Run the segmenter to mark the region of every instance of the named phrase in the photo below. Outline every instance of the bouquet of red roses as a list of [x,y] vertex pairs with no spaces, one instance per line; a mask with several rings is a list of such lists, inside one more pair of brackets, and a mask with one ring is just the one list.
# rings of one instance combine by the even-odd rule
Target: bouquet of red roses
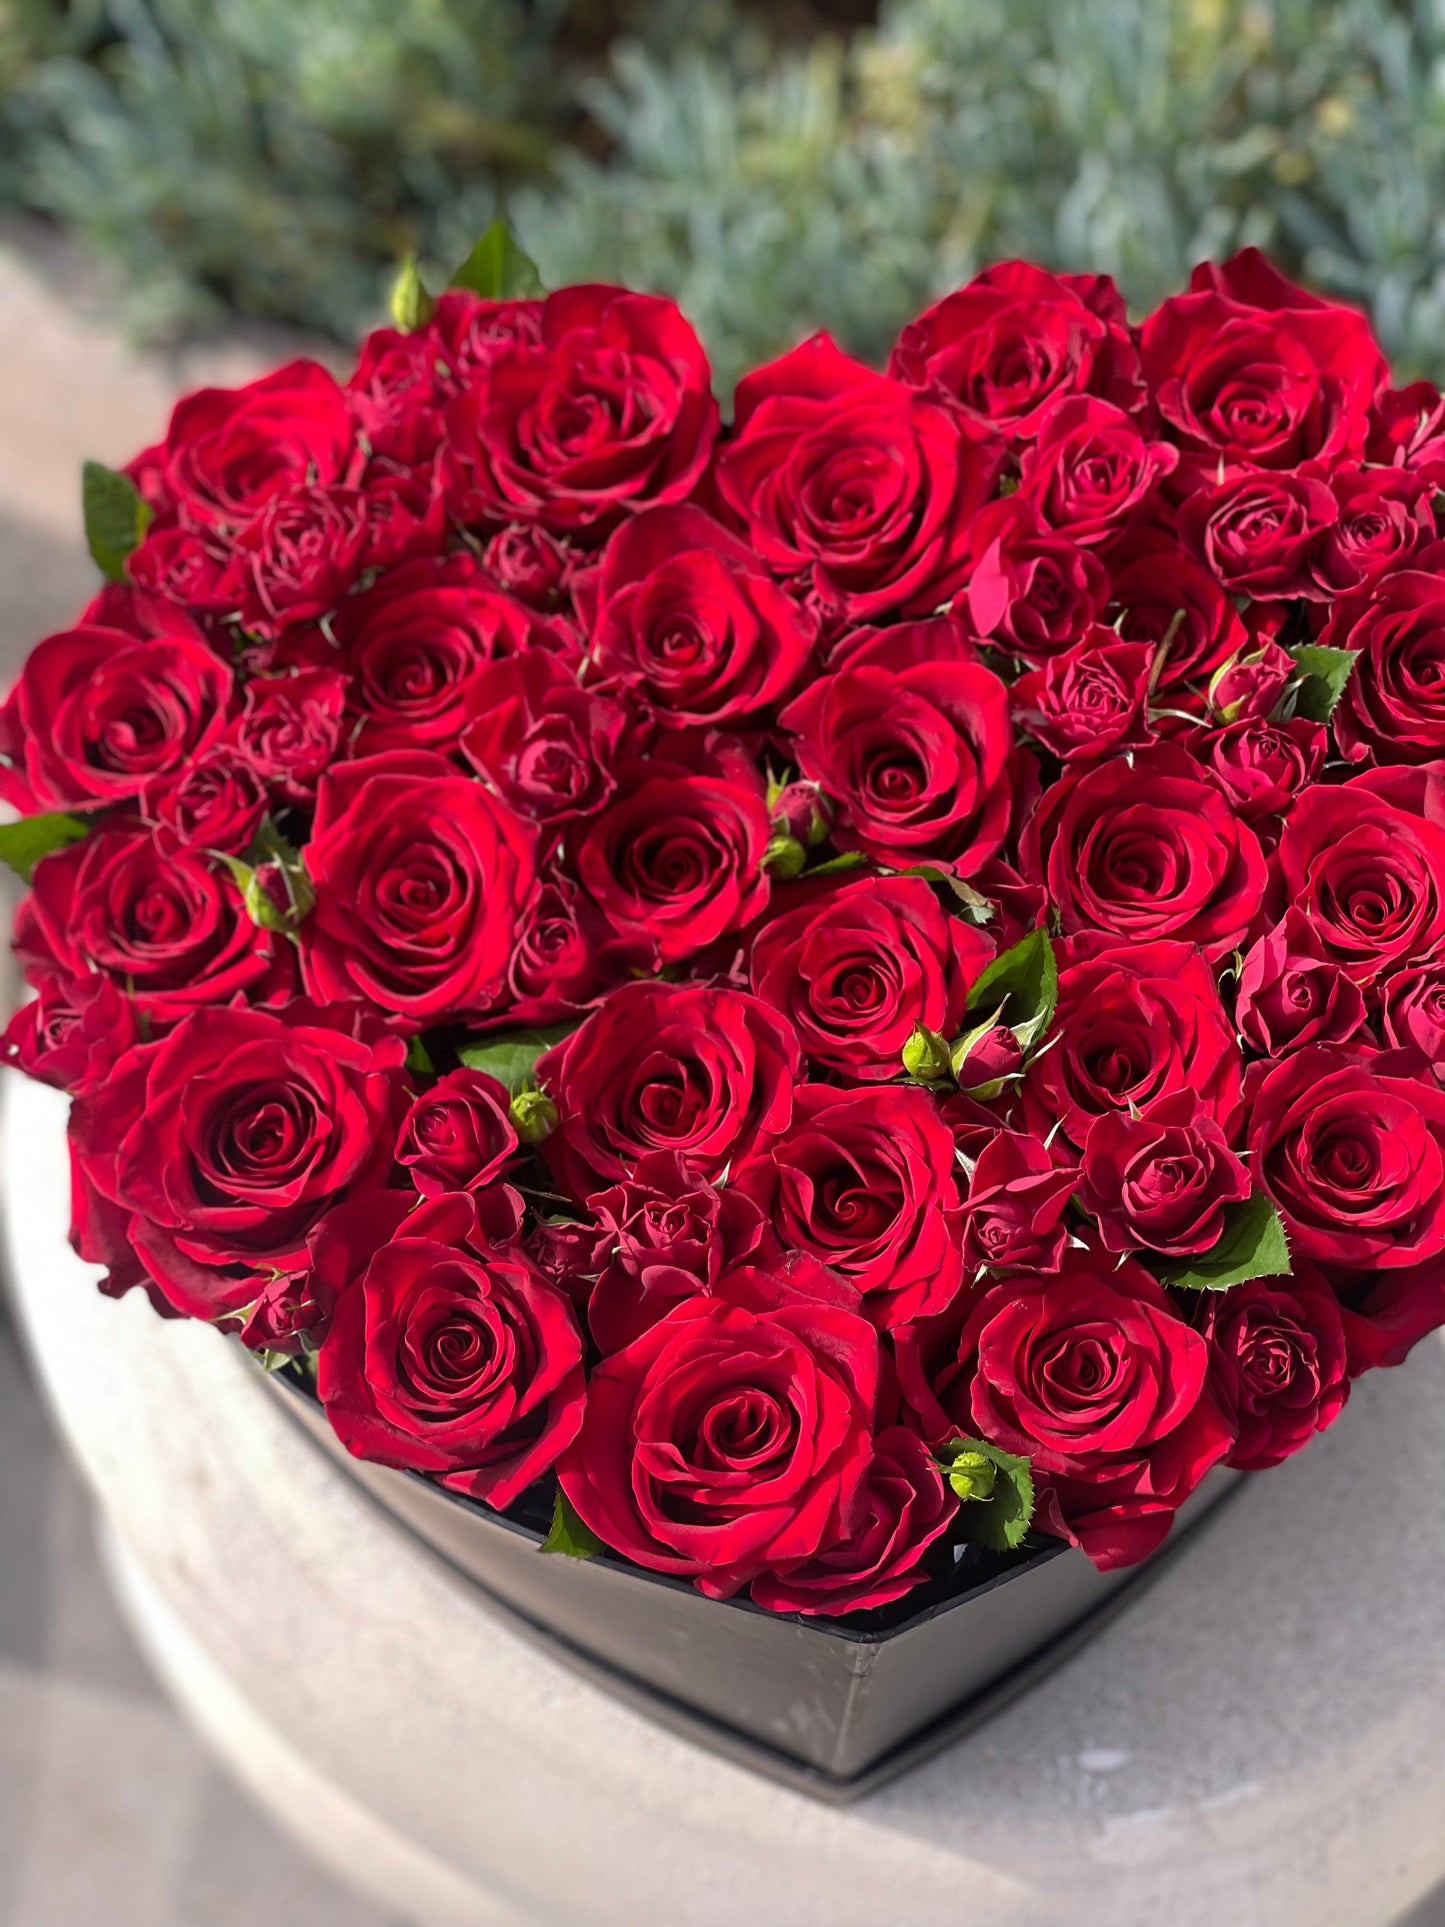
[[239,390],[193,393],[125,472],[86,470],[86,528],[108,582],[75,627],[38,643],[0,716],[5,855],[32,883],[14,939],[35,994],[7,1031],[9,1061],[71,1092],[76,1248],[166,1314],[205,1319],[309,1378],[346,1446],[503,1510],[543,1481],[562,1548],[593,1546],[780,1612],[839,1613],[898,1600],[961,1544],[1014,1548],[1029,1530],[1067,1537],[1105,1568],[1144,1558],[1212,1465],[1272,1466],[1338,1415],[1351,1383],[1445,1318],[1445,495],[1445,403],[1426,384],[1395,391],[1365,320],[1292,285],[1247,251],[1132,326],[1109,279],[998,265],[909,325],[881,374],[819,335],[743,381],[724,427],[698,338],[670,300],[592,285],[542,295],[510,237],[494,230],[437,299],[411,274],[345,383],[301,360]]

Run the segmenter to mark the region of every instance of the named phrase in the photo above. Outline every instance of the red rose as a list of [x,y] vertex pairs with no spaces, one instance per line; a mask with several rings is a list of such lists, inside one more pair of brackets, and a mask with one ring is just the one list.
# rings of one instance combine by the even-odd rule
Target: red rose
[[1310,1269],[1298,1266],[1290,1278],[1256,1280],[1207,1297],[1202,1325],[1210,1346],[1209,1388],[1236,1435],[1227,1463],[1241,1470],[1261,1470],[1280,1463],[1335,1420],[1347,1399],[1346,1346],[1339,1305],[1328,1285]]
[[1405,561],[1434,540],[1435,527],[1430,488],[1424,478],[1404,470],[1353,467],[1337,470],[1329,480],[1339,508],[1338,517],[1319,536],[1310,564],[1315,579],[1326,598],[1342,595]]
[[182,771],[216,741],[224,727],[233,686],[232,675],[181,612],[156,603],[168,632],[141,638],[111,627],[90,624],[46,638],[32,651],[0,712],[0,795],[23,814],[112,804],[136,797],[147,782]]
[[1433,1066],[1438,1080],[1445,1084],[1445,996],[1445,959],[1397,973],[1385,981],[1380,990],[1381,1020],[1386,1041],[1397,1047],[1418,1049]]
[[1370,1369],[1399,1366],[1420,1339],[1445,1324],[1445,1261],[1440,1257],[1382,1273],[1371,1269],[1361,1273],[1334,1275],[1332,1282],[1340,1300],[1340,1314],[1344,1326],[1349,1374],[1353,1378]]
[[588,823],[576,847],[577,875],[612,926],[621,936],[648,940],[664,964],[695,954],[726,932],[738,930],[763,911],[768,900],[769,880],[761,865],[770,837],[768,813],[759,787],[721,775],[689,774],[686,766],[653,758],[619,767],[617,797]]
[[1372,408],[1367,458],[1370,463],[1384,465],[1416,476],[1435,489],[1445,480],[1445,399],[1434,384],[1421,380],[1398,390],[1389,388],[1381,390]]
[[289,802],[307,803],[314,797],[317,781],[339,754],[348,680],[338,671],[322,667],[303,667],[290,672],[256,676],[247,684],[244,705],[230,732],[236,744],[258,773]]
[[15,947],[35,982],[56,974],[69,981],[99,971],[127,990],[147,1019],[158,1026],[172,1024],[199,1007],[222,1003],[257,986],[275,967],[278,939],[252,922],[231,875],[199,849],[170,845],[138,823],[106,825],[81,842],[47,856],[36,867],[33,890],[17,913]]
[[919,1437],[904,1426],[892,1426],[878,1433],[860,1507],[861,1522],[849,1537],[826,1552],[759,1576],[752,1583],[751,1598],[768,1611],[834,1615],[878,1607],[903,1597],[930,1577],[922,1561],[928,1549],[951,1525],[959,1507],[956,1497],[944,1484],[940,1469]]
[[505,1001],[516,928],[535,888],[533,831],[477,780],[462,775],[443,756],[398,751],[336,766],[322,778],[306,863],[316,890],[316,907],[300,928],[301,966],[309,992],[323,1002],[362,999],[419,1027],[446,1017],[482,1016]]
[[759,558],[711,517],[691,505],[645,511],[612,535],[597,580],[593,651],[598,673],[636,696],[666,725],[706,724],[752,716],[783,698],[797,679],[815,644],[816,623],[766,575]]
[[542,303],[538,341],[502,345],[474,369],[447,414],[448,436],[465,518],[485,523],[538,521],[553,531],[610,529],[626,511],[687,497],[707,464],[719,419],[707,359],[693,330],[670,300],[606,286],[578,286],[557,291]]
[[177,843],[205,850],[243,854],[251,844],[267,810],[268,796],[264,780],[248,757],[234,743],[220,742],[176,776],[148,785],[142,796],[142,813]]
[[1431,955],[1445,939],[1445,827],[1394,805],[1356,780],[1337,787],[1312,786],[1299,797],[1286,823],[1278,854],[1280,877],[1287,901],[1299,907],[1316,931],[1326,955],[1340,962],[1357,983],[1368,984],[1381,974]]
[[1047,525],[1083,547],[1101,547],[1117,539],[1153,495],[1160,480],[1174,469],[1179,456],[1170,444],[1146,439],[1133,419],[1114,404],[1085,395],[1057,401],[1041,421],[1035,442],[1023,455],[1019,497],[1035,506]]
[[751,995],[704,986],[639,983],[621,986],[569,1038],[539,1059],[536,1077],[558,1106],[559,1124],[543,1151],[563,1187],[579,1201],[624,1178],[647,1151],[676,1151],[710,1181],[785,1129],[791,1116],[794,1085],[802,1070],[797,1039],[784,1019]]
[[1095,624],[1073,648],[1017,679],[1010,697],[1016,724],[1064,762],[1088,761],[1117,750],[1138,748],[1153,739],[1148,711],[1152,650],[1145,644],[1120,641],[1113,630]]
[[978,663],[950,621],[943,618],[882,631],[854,652],[834,675],[820,678],[784,711],[780,723],[792,736],[800,768],[839,805],[835,841],[886,862],[937,861],[967,875],[998,850],[1006,834],[1013,801],[1013,762],[1007,691],[998,677]]
[[1280,724],[1254,719],[1237,722],[1211,734],[1204,746],[1210,768],[1243,822],[1253,825],[1267,818],[1285,814],[1297,796],[1319,776],[1328,752],[1328,735],[1324,726],[1298,716]]
[[490,664],[472,679],[467,703],[472,715],[459,743],[464,756],[518,814],[541,823],[555,823],[597,812],[614,791],[613,764],[627,718],[621,707],[592,690],[580,689],[573,672],[545,650],[534,650]]
[[271,496],[256,516],[242,527],[234,539],[230,563],[221,586],[248,629],[264,636],[322,618],[335,608],[359,575],[369,537],[365,500],[359,490],[301,481]]
[[1033,437],[1051,401],[1078,392],[1099,395],[1128,411],[1142,404],[1144,393],[1121,299],[1108,277],[1057,276],[1019,260],[992,265],[966,287],[946,296],[903,330],[889,364],[889,373],[954,405],[967,419],[1021,442]]
[[1353,1058],[1312,1045],[1273,1066],[1255,1093],[1249,1129],[1254,1173],[1280,1209],[1296,1252],[1332,1266],[1391,1270],[1421,1263],[1445,1251],[1445,1092],[1431,1081],[1391,1072],[1392,1058]]
[[228,568],[229,546],[215,530],[200,531],[179,523],[163,523],[153,526],[125,564],[127,578],[139,591],[163,598],[196,614],[215,615],[235,609],[236,599]]
[[1020,853],[1026,873],[1046,882],[1067,931],[1095,929],[1139,943],[1168,937],[1197,942],[1211,960],[1225,956],[1241,942],[1258,914],[1266,882],[1266,864],[1255,834],[1233,814],[1223,795],[1184,751],[1172,745],[1161,745],[1078,773],[1068,773],[1044,796],[1025,830]]
[[969,529],[970,554],[977,557],[969,573],[965,599],[968,618],[977,634],[1033,663],[1044,662],[1077,642],[1101,614],[1109,595],[1109,573],[1094,553],[1047,527],[1036,509],[1016,493],[984,506]]
[[1319,641],[1328,646],[1357,652],[1352,671],[1333,719],[1336,739],[1348,759],[1389,764],[1430,762],[1445,753],[1445,580],[1438,571],[1445,563],[1445,544],[1439,544],[1415,559],[1430,566],[1397,571],[1340,599]]
[[313,1244],[317,1274],[335,1300],[335,1311],[317,1362],[317,1389],[335,1431],[355,1456],[438,1476],[443,1484],[502,1510],[549,1467],[579,1431],[585,1394],[581,1336],[568,1299],[539,1275],[516,1247],[494,1245],[472,1195],[442,1195],[417,1204],[382,1192],[345,1206],[319,1228]]
[[746,528],[751,545],[771,570],[787,578],[809,577],[820,601],[857,622],[884,614],[927,614],[949,598],[966,573],[964,530],[991,493],[997,469],[995,446],[966,431],[954,413],[845,356],[827,336],[819,334],[783,358],[744,377],[737,389],[734,434],[719,456],[716,476],[721,497]]
[[497,1180],[517,1152],[519,1141],[510,1116],[508,1091],[498,1080],[479,1070],[462,1068],[442,1076],[411,1105],[400,1125],[395,1154],[397,1162],[407,1170],[417,1191],[430,1198],[449,1192],[475,1191]]
[[338,638],[351,683],[349,704],[354,718],[356,750],[362,755],[410,747],[450,752],[477,711],[474,699],[478,677],[490,663],[538,649],[567,653],[566,634],[496,588],[468,553],[442,558],[422,558],[383,575],[373,588],[349,602],[338,625]]
[[1184,1256],[1209,1251],[1224,1233],[1226,1206],[1247,1200],[1252,1189],[1248,1168],[1229,1149],[1223,1131],[1190,1090],[1159,1097],[1135,1115],[1117,1111],[1100,1116],[1090,1128],[1084,1147],[1082,1200],[1085,1210],[1098,1221],[1099,1235],[1108,1251],[1123,1252],[1142,1248],[1169,1256]]
[[582,1431],[557,1468],[562,1487],[579,1515],[606,1544],[648,1569],[688,1576],[710,1597],[726,1598],[765,1572],[817,1557],[850,1537],[863,1525],[879,1367],[878,1340],[865,1320],[831,1306],[802,1303],[759,1314],[713,1300],[685,1301],[622,1351],[603,1360],[591,1374]]
[[1006,1268],[1040,1272],[1058,1271],[1070,1239],[1064,1216],[1080,1175],[1076,1166],[1057,1161],[1040,1138],[1002,1129],[994,1133],[980,1151],[971,1173],[963,1214],[963,1257],[966,1270],[975,1278],[982,1269]]
[[1312,569],[1313,556],[1339,516],[1339,506],[1328,484],[1317,476],[1302,472],[1286,474],[1242,474],[1213,487],[1200,487],[1184,502],[1179,515],[1179,535],[1186,548],[1205,563],[1229,593],[1260,598],[1327,597]]
[[1267,632],[1262,639],[1228,662],[1210,681],[1208,692],[1209,707],[1226,725],[1244,721],[1264,722],[1276,710],[1299,665]]
[[1301,911],[1291,906],[1281,923],[1258,939],[1245,956],[1239,973],[1236,1020],[1242,1039],[1270,1058],[1310,1044],[1339,1045],[1357,1035],[1365,1021],[1364,995],[1339,962],[1328,956],[1313,925]]
[[349,406],[374,460],[393,462],[410,469],[433,460],[444,438],[443,390],[438,376],[436,343],[428,327],[409,332],[388,328],[372,330],[361,341],[355,370],[345,386]]
[[[299,1004],[280,1014],[224,1006],[195,1012],[162,1042],[133,1048],[106,1080],[72,1107],[71,1140],[76,1168],[88,1186],[122,1212],[131,1244],[169,1302],[184,1315],[209,1319],[244,1308],[260,1295],[267,1275],[305,1264],[307,1237],[325,1212],[347,1194],[384,1184],[403,1104],[401,1041],[363,1042],[331,1026],[328,1016]],[[81,1240],[81,1256],[99,1256]]]
[[515,346],[536,346],[543,341],[546,309],[541,299],[491,300],[464,289],[448,289],[437,297],[435,311],[423,334],[434,359],[439,393],[454,396],[503,351]]
[[114,1063],[141,1039],[140,1020],[135,1003],[111,979],[97,974],[66,981],[50,977],[41,983],[37,995],[17,1008],[0,1040],[0,1059],[43,1083],[81,1094],[108,1078]]
[[1071,1539],[1104,1571],[1137,1562],[1157,1547],[1167,1533],[1176,1509],[1232,1444],[1229,1428],[1205,1390],[1209,1351],[1206,1340],[1179,1317],[1162,1287],[1137,1263],[1071,1248],[1059,1275],[1034,1282],[1015,1277],[985,1293],[970,1310],[954,1354],[927,1380],[925,1359],[915,1343],[899,1347],[903,1386],[931,1444],[959,1434],[978,1435],[1031,1460],[1038,1490],[1040,1524]]
[[1110,560],[1113,564],[1108,620],[1122,640],[1156,644],[1157,687],[1164,701],[1170,691],[1183,691],[1206,678],[1245,645],[1248,635],[1233,602],[1210,572],[1180,550],[1173,539],[1150,532],[1130,539],[1123,552]]
[[1243,1069],[1239,1051],[1210,969],[1196,947],[1172,942],[1112,947],[1096,940],[1066,947],[1053,1030],[1059,1041],[1034,1059],[1023,1087],[1026,1110],[1036,1134],[1046,1136],[1057,1117],[1074,1144],[1083,1146],[1093,1120],[1112,1113],[1141,1110],[1157,1098],[1181,1090],[1193,1090],[1229,1135],[1241,1102]]
[[558,539],[537,524],[511,524],[497,532],[485,546],[482,566],[508,594],[541,613],[549,613],[560,605],[577,570],[577,557]]
[[1286,283],[1251,249],[1221,269],[1196,269],[1192,293],[1166,300],[1141,327],[1140,346],[1144,374],[1162,416],[1174,434],[1194,475],[1212,481],[1220,467],[1292,470],[1308,459],[1355,460],[1363,453],[1371,404],[1386,379],[1385,364],[1363,315],[1319,301]]
[[795,1092],[792,1122],[784,1133],[737,1167],[733,1182],[760,1205],[783,1246],[810,1253],[855,1288],[863,1297],[862,1309],[884,1328],[942,1310],[963,1282],[959,1245],[959,1200],[954,1175],[954,1140],[928,1092],[908,1085],[846,1091],[804,1083]]
[[975,927],[943,912],[929,886],[921,878],[874,878],[860,880],[821,892],[807,888],[797,907],[772,918],[755,936],[749,962],[753,993],[788,1016],[812,1065],[855,1079],[882,1082],[899,1076],[903,1048],[918,1024],[951,1038],[961,1025],[968,989],[994,953],[992,941]]
[[510,1015],[517,1023],[547,1023],[578,1012],[614,986],[656,968],[655,948],[650,941],[619,936],[591,900],[567,877],[556,870],[546,874],[517,927],[507,983],[513,1000]]
[[593,1264],[598,1273],[586,1313],[593,1338],[604,1354],[621,1350],[657,1322],[679,1300],[710,1294],[724,1274],[759,1255],[768,1238],[762,1211],[734,1185],[720,1189],[698,1177],[676,1151],[643,1154],[629,1178],[589,1199],[588,1208],[599,1228]]
[[238,525],[251,519],[272,497],[306,480],[323,486],[351,481],[359,462],[354,423],[343,391],[323,367],[305,360],[292,362],[257,381],[236,390],[202,389],[182,399],[174,410],[164,444],[155,452],[163,507],[174,505],[196,523]]

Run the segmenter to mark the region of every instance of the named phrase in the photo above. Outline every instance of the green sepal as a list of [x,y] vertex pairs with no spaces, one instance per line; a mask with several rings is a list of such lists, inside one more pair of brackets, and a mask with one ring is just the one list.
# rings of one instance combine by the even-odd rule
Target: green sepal
[[557,1106],[551,1098],[538,1090],[524,1088],[512,1097],[509,1109],[510,1120],[521,1143],[535,1148],[544,1142],[557,1128],[559,1117]]
[[418,1034],[412,1036],[408,1041],[405,1062],[405,1067],[416,1074],[430,1076],[435,1074],[435,1064],[422,1036]]
[[540,274],[534,262],[518,245],[507,223],[499,219],[492,223],[451,277],[449,287],[469,290],[489,300],[510,300],[541,296],[545,292]]
[[461,1045],[457,1054],[462,1064],[489,1074],[501,1082],[514,1098],[531,1083],[538,1058],[577,1028],[574,1024],[565,1023],[551,1026],[526,1029],[485,1038]]
[[1009,949],[994,957],[968,992],[966,1008],[969,1013],[1000,1008],[1003,1021],[1012,1028],[1022,1050],[1027,1051],[1043,1036],[1054,1014],[1058,993],[1058,968],[1052,942],[1043,928],[1035,928]]
[[[1035,1495],[1030,1462],[983,1439],[962,1437],[950,1441],[937,1458],[947,1482],[963,1501],[960,1522],[965,1539],[989,1550],[1000,1551],[1016,1549],[1027,1533],[1034,1514]],[[967,1460],[983,1461],[993,1472],[992,1480],[980,1479],[978,1465],[968,1466]]]
[[66,813],[58,812],[33,815],[0,826],[0,859],[26,884],[32,883],[34,868],[44,857],[85,837],[91,828],[88,820]]
[[844,851],[808,869],[805,874],[808,880],[833,874],[840,874],[862,867],[868,860],[862,851]]
[[80,508],[85,520],[85,541],[101,573],[111,582],[124,582],[126,558],[139,548],[156,513],[129,476],[100,462],[85,462],[80,469]]
[[1266,1193],[1256,1187],[1247,1200],[1227,1208],[1224,1232],[1211,1250],[1182,1260],[1162,1261],[1156,1268],[1163,1283],[1184,1290],[1219,1291],[1259,1278],[1291,1275],[1291,1264],[1287,1237],[1281,1217]]
[[1291,652],[1301,674],[1295,690],[1295,713],[1316,723],[1327,723],[1345,690],[1355,666],[1358,652],[1307,643]]
[[901,1058],[904,1071],[913,1079],[922,1083],[933,1083],[950,1075],[950,1056],[948,1040],[939,1033],[917,1023],[902,1049]]
[[435,301],[422,280],[415,258],[406,259],[398,273],[389,297],[389,310],[396,329],[409,334],[424,326],[435,312]]
[[606,1549],[603,1542],[581,1519],[559,1485],[556,1492],[551,1527],[539,1550],[545,1554],[560,1554],[571,1557],[586,1559],[595,1557]]

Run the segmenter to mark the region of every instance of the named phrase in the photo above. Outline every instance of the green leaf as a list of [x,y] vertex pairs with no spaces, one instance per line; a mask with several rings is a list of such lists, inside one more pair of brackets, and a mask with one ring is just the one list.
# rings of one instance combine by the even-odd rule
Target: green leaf
[[421,1075],[435,1075],[435,1064],[421,1035],[414,1035],[408,1041],[405,1062],[406,1068]]
[[1011,948],[994,958],[969,991],[966,1008],[970,1013],[1003,1007],[1003,1019],[1014,1031],[1021,1048],[1027,1051],[1043,1036],[1054,1013],[1058,992],[1058,967],[1051,941],[1043,928],[1035,928]]
[[35,866],[44,857],[85,837],[91,827],[86,820],[66,813],[50,813],[29,816],[12,823],[0,825],[0,859],[28,885],[32,880]]
[[545,1554],[556,1554],[585,1559],[592,1558],[605,1550],[604,1544],[581,1519],[559,1485],[556,1493],[551,1527],[539,1550]]
[[95,461],[85,461],[82,470],[82,505],[86,539],[93,558],[109,580],[118,581],[124,579],[126,558],[140,545],[154,513],[129,477]]
[[1291,1275],[1289,1247],[1283,1223],[1268,1195],[1256,1187],[1248,1199],[1227,1209],[1225,1228],[1218,1242],[1207,1252],[1157,1267],[1162,1281],[1179,1289],[1221,1291],[1256,1278]]
[[810,868],[804,873],[808,880],[832,874],[842,873],[862,867],[868,859],[861,851],[845,851]]
[[423,282],[414,258],[410,258],[403,264],[393,285],[389,300],[389,307],[394,324],[400,331],[410,333],[425,325],[435,311],[435,302]]
[[572,1023],[527,1029],[481,1039],[461,1046],[457,1054],[462,1064],[483,1071],[496,1078],[515,1096],[529,1084],[539,1057],[576,1028]]
[[1329,721],[1354,669],[1357,653],[1308,643],[1292,652],[1302,676],[1296,688],[1296,714],[1323,724]]
[[496,220],[484,233],[451,278],[450,287],[469,290],[489,300],[506,300],[540,296],[544,290],[537,266],[518,245],[506,221]]
[[938,1458],[948,1484],[964,1502],[960,1525],[967,1540],[994,1551],[1011,1550],[1021,1544],[1033,1518],[1035,1495],[1029,1460],[1009,1453],[989,1441],[976,1438],[952,1439]]

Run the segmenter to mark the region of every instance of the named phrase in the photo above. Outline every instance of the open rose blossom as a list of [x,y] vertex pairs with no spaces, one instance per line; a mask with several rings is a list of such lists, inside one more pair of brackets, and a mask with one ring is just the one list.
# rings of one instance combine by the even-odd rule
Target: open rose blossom
[[868,367],[821,332],[743,376],[727,414],[694,327],[670,298],[602,285],[544,291],[496,235],[461,278],[517,274],[517,296],[416,289],[338,376],[309,361],[181,400],[157,443],[87,483],[91,545],[108,578],[72,623],[39,641],[0,705],[0,854],[26,882],[13,937],[28,994],[0,1039],[3,1061],[72,1096],[73,1241],[115,1296],[132,1288],[267,1357],[360,1457],[427,1478],[531,1531],[763,1609],[885,1629],[1067,1539],[1103,1569],[1146,1559],[1214,1466],[1273,1467],[1335,1421],[1361,1372],[1395,1365],[1445,1320],[1445,402],[1428,382],[1395,390],[1365,318],[1294,285],[1248,248],[1132,324],[1110,279],[1004,261],[937,299]]

